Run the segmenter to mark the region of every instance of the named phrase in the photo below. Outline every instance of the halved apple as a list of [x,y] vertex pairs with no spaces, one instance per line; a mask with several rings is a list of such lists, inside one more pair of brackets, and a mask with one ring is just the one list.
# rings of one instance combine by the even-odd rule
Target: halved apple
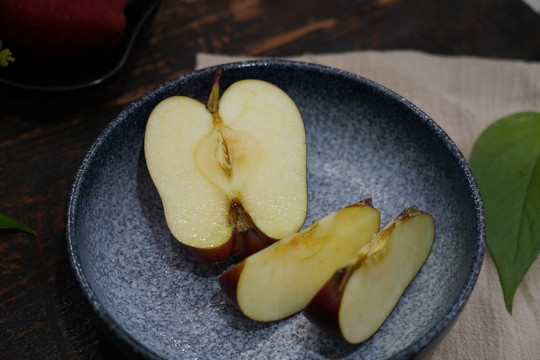
[[416,206],[405,210],[384,228],[366,245],[332,276],[308,304],[303,313],[309,320],[323,329],[339,334],[349,343],[360,343],[372,336],[381,326],[394,308],[405,290],[424,264],[431,250],[435,233],[435,223],[432,216],[421,211]]
[[344,208],[316,222],[306,230],[283,239],[248,257],[228,270],[218,279],[223,290],[247,317],[259,321],[273,321],[288,317],[302,310],[338,268],[363,246],[368,243],[379,228],[380,216],[378,211],[374,209],[369,199]]
[[259,80],[242,80],[231,85],[219,99],[220,70],[215,78],[207,105],[186,96],[175,96],[164,100],[152,111],[146,128],[144,150],[149,172],[162,200],[166,220],[171,233],[188,248],[193,256],[205,263],[216,263],[236,254],[246,256],[267,246],[275,241],[298,231],[304,223],[307,209],[306,154],[306,140],[304,126],[300,112],[291,98],[275,85]]

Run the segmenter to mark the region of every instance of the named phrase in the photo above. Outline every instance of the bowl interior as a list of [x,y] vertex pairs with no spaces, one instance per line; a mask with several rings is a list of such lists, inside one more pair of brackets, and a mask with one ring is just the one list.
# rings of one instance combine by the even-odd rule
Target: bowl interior
[[69,206],[67,233],[72,263],[85,292],[97,313],[119,337],[139,352],[150,357],[214,359],[229,355],[237,359],[274,358],[384,358],[408,356],[421,350],[446,328],[468,297],[478,274],[483,254],[483,215],[480,197],[467,164],[453,143],[435,123],[413,105],[386,89],[368,80],[337,70],[309,64],[281,61],[257,61],[224,65],[223,89],[235,81],[246,78],[256,78],[270,81],[288,93],[299,107],[305,123],[308,151],[308,212],[305,227],[331,212],[362,199],[371,197],[384,225],[408,206],[415,205],[434,216],[437,227],[435,243],[427,261],[381,329],[369,340],[360,345],[352,346],[321,333],[299,314],[283,321],[268,323],[256,323],[244,317],[220,291],[217,279],[233,262],[210,266],[195,262],[168,231],[159,197],[147,171],[143,150],[143,140],[146,121],[153,108],[160,100],[173,95],[184,95],[203,100],[207,98],[215,68],[209,68],[180,77],[155,89],[128,107],[108,126],[89,151],[75,180]]

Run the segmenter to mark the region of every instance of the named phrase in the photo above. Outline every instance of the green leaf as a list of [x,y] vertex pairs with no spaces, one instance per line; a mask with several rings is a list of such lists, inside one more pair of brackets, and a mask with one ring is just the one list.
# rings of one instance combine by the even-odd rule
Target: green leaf
[[495,261],[499,274],[507,310],[511,312],[515,293],[525,274],[540,252],[540,113],[524,112],[511,115],[498,120],[485,130],[476,141],[470,160],[470,164],[478,183],[485,207],[487,231],[487,245]]
[[4,214],[0,213],[0,229],[11,229],[24,231],[34,235],[36,234],[34,230],[18,221]]

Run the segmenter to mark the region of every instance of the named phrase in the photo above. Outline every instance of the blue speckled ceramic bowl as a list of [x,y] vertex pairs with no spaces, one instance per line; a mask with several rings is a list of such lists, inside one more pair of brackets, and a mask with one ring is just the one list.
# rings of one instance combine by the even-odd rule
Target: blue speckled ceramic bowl
[[371,339],[357,346],[348,345],[319,331],[300,314],[279,322],[257,323],[245,318],[220,291],[217,279],[232,263],[210,266],[198,264],[168,232],[159,198],[146,168],[143,151],[144,130],[150,112],[160,100],[179,94],[206,100],[216,68],[208,68],[179,77],[151,91],[129,106],[111,122],[89,150],[74,180],[67,217],[67,238],[71,262],[85,294],[99,317],[117,338],[132,351],[147,358],[190,359],[399,359],[424,354],[449,327],[469,298],[481,267],[485,245],[485,226],[481,198],[469,166],[456,146],[434,121],[404,98],[373,82],[340,70],[305,63],[273,60],[224,64],[223,89],[235,81],[247,78],[267,80],[282,88],[293,98],[302,113],[307,133],[309,204],[306,226],[329,213],[364,198],[371,197],[385,224],[408,206],[415,205],[434,216],[437,226],[436,240],[428,260],[385,323]]

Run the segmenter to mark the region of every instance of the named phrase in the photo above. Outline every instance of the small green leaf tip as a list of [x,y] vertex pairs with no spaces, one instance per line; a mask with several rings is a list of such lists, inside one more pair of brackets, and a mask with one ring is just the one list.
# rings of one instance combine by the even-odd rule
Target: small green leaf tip
[[0,213],[0,229],[5,229],[18,230],[22,231],[35,235],[36,233],[34,230],[18,221],[2,213]]

